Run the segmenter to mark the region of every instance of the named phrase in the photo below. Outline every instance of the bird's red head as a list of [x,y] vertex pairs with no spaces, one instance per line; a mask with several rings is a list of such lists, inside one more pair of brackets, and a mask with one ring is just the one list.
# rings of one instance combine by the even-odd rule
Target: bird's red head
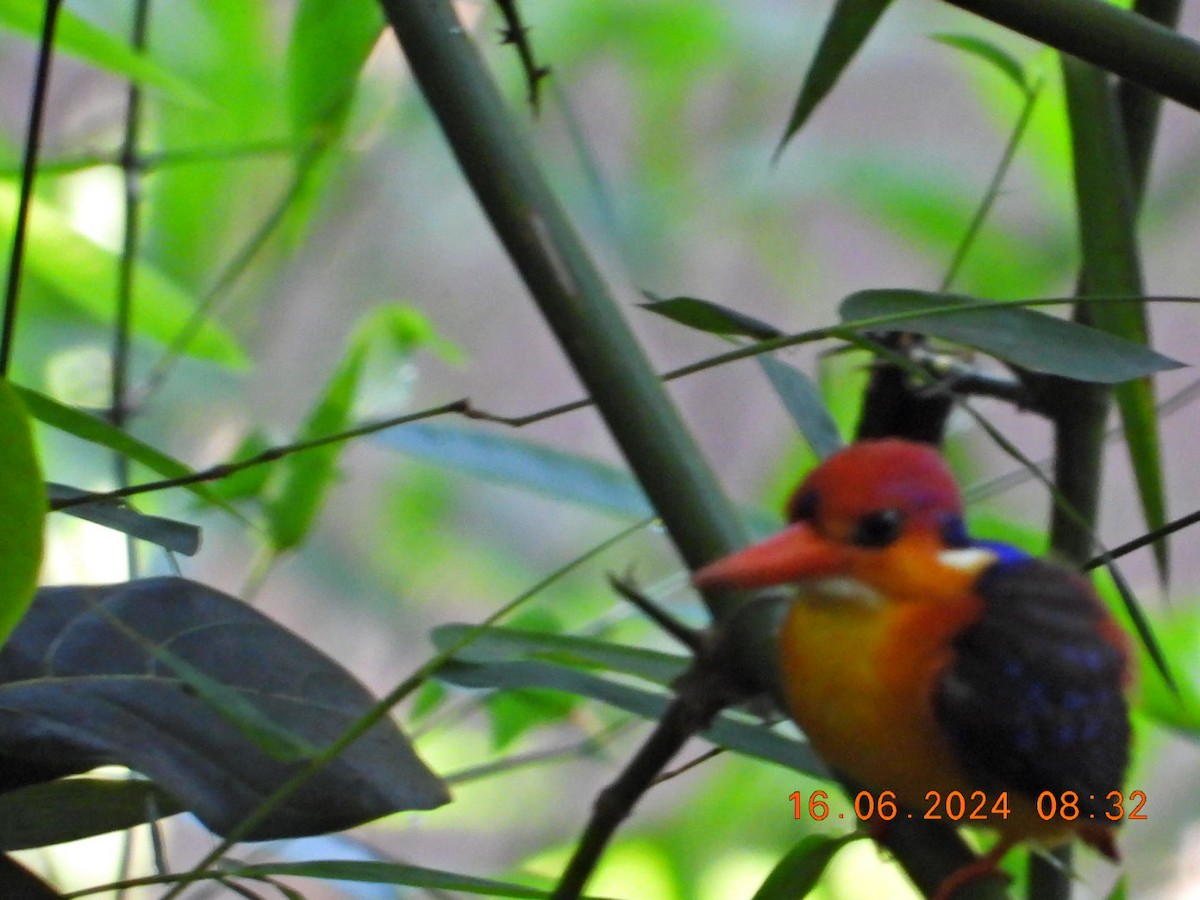
[[697,586],[749,588],[833,578],[849,578],[864,588],[889,595],[919,591],[928,579],[941,579],[969,570],[972,575],[989,559],[985,552],[970,547],[963,527],[961,494],[944,460],[933,447],[897,439],[859,442],[829,457],[805,479],[788,504],[789,527],[772,538],[716,562],[695,573]]

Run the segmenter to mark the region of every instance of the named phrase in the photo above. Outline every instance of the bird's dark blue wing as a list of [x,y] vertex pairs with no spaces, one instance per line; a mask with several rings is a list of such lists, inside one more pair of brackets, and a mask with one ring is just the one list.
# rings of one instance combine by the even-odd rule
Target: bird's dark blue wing
[[1116,627],[1088,584],[1078,576],[1042,560],[1028,558],[996,563],[981,575],[976,590],[984,605],[983,617],[962,632],[954,643],[956,659],[939,681],[934,699],[936,714],[967,774],[983,788],[1015,790],[1035,798],[1043,791],[1078,793],[1082,815],[1099,817],[1112,808],[1105,795],[1122,787],[1129,754],[1130,730],[1125,696],[1126,655]]

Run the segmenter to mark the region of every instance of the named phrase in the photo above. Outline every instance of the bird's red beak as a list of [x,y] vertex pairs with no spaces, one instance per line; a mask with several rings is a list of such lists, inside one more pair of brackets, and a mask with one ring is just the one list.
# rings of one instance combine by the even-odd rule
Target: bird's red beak
[[757,588],[835,575],[844,571],[845,557],[836,544],[818,535],[808,523],[802,522],[792,525],[781,532],[759,543],[720,559],[698,570],[693,577],[693,584],[701,588]]

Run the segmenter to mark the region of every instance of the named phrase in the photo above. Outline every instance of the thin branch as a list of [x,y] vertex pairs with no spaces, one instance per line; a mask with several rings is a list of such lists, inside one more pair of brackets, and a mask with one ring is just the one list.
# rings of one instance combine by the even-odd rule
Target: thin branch
[[528,34],[530,29],[522,21],[517,5],[517,0],[494,0],[505,21],[505,26],[501,32],[502,43],[514,46],[517,51],[526,80],[527,88],[527,98],[535,116],[539,113],[540,85],[543,80],[550,75],[550,68],[537,63]]
[[35,180],[50,78],[54,37],[61,0],[46,0],[44,16],[26,136],[19,198],[12,243],[0,334],[0,378],[7,378],[10,369],[24,256],[26,233]]
[[458,400],[441,406],[357,426],[341,432],[291,444],[274,447],[246,460],[224,463],[186,475],[117,489],[105,492],[90,492],[53,501],[51,510],[61,510],[90,503],[109,501],[145,493],[223,479],[250,468],[276,461],[290,455],[342,442],[413,422],[438,416],[463,412],[467,407],[467,400]]

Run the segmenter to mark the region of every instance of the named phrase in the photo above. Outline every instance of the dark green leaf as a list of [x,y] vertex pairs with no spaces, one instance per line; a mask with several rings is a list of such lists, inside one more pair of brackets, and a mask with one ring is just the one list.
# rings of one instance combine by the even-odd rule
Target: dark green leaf
[[990,303],[966,296],[898,289],[862,291],[848,296],[838,310],[844,323],[864,330],[894,328],[935,336],[967,345],[1028,370],[1110,385],[1183,365],[1140,344],[1073,322],[1059,319],[1016,304]]
[[808,835],[799,841],[776,865],[763,883],[753,896],[751,900],[798,900],[807,896],[816,886],[834,855],[843,847],[852,841],[865,837],[863,833],[852,832],[835,837],[818,834]]
[[810,447],[822,459],[835,452],[844,445],[836,423],[815,385],[802,371],[769,355],[761,355],[757,361]]
[[486,896],[546,900],[551,897],[552,891],[507,883],[462,874],[403,864],[372,861],[329,860],[294,863],[269,863],[235,867],[228,870],[231,876],[253,878],[281,876],[309,877],[332,881],[349,881],[403,885],[441,891],[453,891]]
[[[200,528],[194,525],[161,517],[143,514],[116,501],[97,501],[92,503],[66,508],[61,512],[119,531],[132,537],[154,543],[170,551],[188,556],[194,555],[199,549],[201,538]],[[85,496],[90,492],[55,483],[46,483],[50,501],[65,500]]]
[[817,106],[832,89],[889,4],[891,0],[838,0],[831,17],[823,34],[814,59],[806,75],[797,100],[776,153],[777,156],[793,135],[800,130]]
[[7,380],[0,380],[0,512],[0,645],[25,613],[33,598],[42,559],[44,522],[47,510],[47,497],[33,440],[28,412]]
[[[43,588],[0,655],[0,756],[5,757],[7,788],[88,770],[102,764],[124,765],[147,776],[218,834],[236,826],[297,771],[295,765],[280,762],[251,741],[223,708],[224,692],[234,692],[262,716],[306,744],[323,749],[374,706],[370,694],[341,667],[257,611],[213,589],[178,578],[156,578],[108,586]],[[398,810],[435,808],[448,800],[443,783],[425,767],[399,729],[385,719],[309,780],[255,829],[250,839],[278,838],[339,830]],[[181,663],[222,687],[203,698],[179,673]],[[147,648],[169,648],[173,665],[163,665],[163,654]]]
[[648,292],[642,292],[652,301],[640,304],[642,308],[694,329],[723,336],[743,336],[761,340],[780,336],[782,332],[770,324],[737,311],[706,300],[689,297],[678,297],[661,299]]
[[0,856],[0,895],[25,900],[57,900],[62,896],[58,891],[11,856]]
[[47,846],[126,829],[182,811],[179,804],[152,783],[139,779],[68,778],[37,784],[0,794],[0,850],[7,851]]
[[1011,81],[1026,96],[1031,90],[1023,67],[1015,57],[993,42],[971,35],[943,33],[933,35],[933,40],[966,53],[990,64]]

